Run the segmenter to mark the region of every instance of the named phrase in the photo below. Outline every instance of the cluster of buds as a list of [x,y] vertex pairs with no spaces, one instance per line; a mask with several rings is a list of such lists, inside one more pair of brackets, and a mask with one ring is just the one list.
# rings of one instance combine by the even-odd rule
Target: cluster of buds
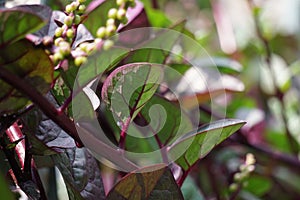
[[229,187],[230,191],[232,191],[233,192],[238,190],[238,189],[247,185],[247,179],[249,178],[251,171],[252,173],[255,169],[255,163],[256,161],[253,154],[249,153],[246,155],[246,159],[245,162],[241,165],[239,167],[239,172],[235,173],[234,176],[234,181]]
[[106,26],[103,26],[98,29],[96,34],[97,38],[92,42],[85,42],[79,45],[76,49],[71,51],[71,45],[75,37],[78,25],[81,23],[81,16],[85,11],[86,7],[83,3],[87,0],[76,0],[66,6],[65,11],[67,15],[64,20],[64,23],[62,27],[58,27],[55,32],[55,37],[54,44],[56,47],[55,51],[51,58],[56,65],[58,63],[66,58],[71,55],[74,59],[74,63],[77,67],[81,65],[87,61],[87,57],[93,53],[98,47],[102,47],[103,50],[107,50],[111,48],[114,44],[113,40],[108,39],[115,34],[117,30],[117,26],[120,24],[126,24],[128,20],[126,16],[127,8],[135,6],[135,0],[116,0],[117,8],[111,8],[108,12],[108,18],[106,22]]
[[54,54],[51,57],[54,63],[59,63],[57,62],[61,61],[67,57],[71,54],[71,46],[73,39],[74,39],[77,27],[81,22],[81,16],[85,11],[86,7],[83,3],[86,1],[84,0],[77,0],[65,6],[65,12],[67,15],[64,20],[64,22],[63,26],[59,27],[56,28],[55,33],[55,37],[54,44],[56,47]]
[[99,27],[96,34],[97,35],[97,39],[102,40],[104,40],[103,47],[104,50],[107,50],[112,47],[114,43],[111,39],[107,39],[116,33],[117,27],[120,24],[125,24],[129,21],[128,20],[126,16],[127,9],[130,7],[134,7],[135,5],[135,1],[133,0],[116,0],[116,3],[118,8],[111,8],[108,12],[108,18],[106,22],[106,26]]

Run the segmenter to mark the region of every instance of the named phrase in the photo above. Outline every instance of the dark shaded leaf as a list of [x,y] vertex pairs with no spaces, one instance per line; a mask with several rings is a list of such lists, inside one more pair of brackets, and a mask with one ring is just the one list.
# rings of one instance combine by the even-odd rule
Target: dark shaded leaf
[[[16,75],[17,75],[27,81],[31,85],[35,87],[39,92],[44,93],[48,91],[53,80],[53,64],[50,60],[48,56],[43,49],[33,46],[29,41],[25,40],[21,40],[17,42],[5,47],[0,49],[0,72],[2,67]],[[9,85],[5,81],[0,80],[0,86],[1,90],[0,97],[0,113],[6,113],[13,112],[21,108],[27,104],[30,101],[25,97],[18,91]]]
[[[64,131],[55,123],[43,114],[40,110],[34,109],[27,114],[22,117],[23,123],[24,121],[25,131],[26,134],[29,138],[32,146],[31,150],[33,154],[38,155],[50,155],[54,154],[58,152],[63,152],[64,149],[73,148],[76,146],[74,140]],[[50,102],[57,105],[53,97],[48,93],[47,97]]]
[[0,47],[1,47],[8,44],[18,40],[24,37],[26,34],[31,33],[41,28],[46,22],[45,20],[36,14],[32,12],[24,11],[21,7],[20,9],[16,8],[12,8],[14,9],[0,10]]
[[145,168],[141,169],[130,174],[122,178],[114,187],[107,196],[107,200],[140,200],[144,199],[153,200],[160,200],[164,199],[183,200],[183,197],[179,188],[169,168],[163,165],[155,165]]
[[174,144],[172,144],[169,150],[169,157],[177,157],[178,152],[182,152],[183,148],[185,150],[183,154],[176,160],[176,163],[181,166],[184,170],[188,169],[200,159],[207,155],[213,148],[231,135],[243,126],[245,123],[244,121],[235,119],[226,119],[222,120],[219,120],[203,126],[199,127],[197,131],[190,132],[177,140]]
[[103,85],[102,92],[102,99],[107,103],[109,107],[115,115],[121,122],[125,124],[128,120],[132,121],[151,97],[153,96],[160,83],[162,79],[162,73],[163,71],[161,65],[155,65],[148,63],[133,63],[135,64],[130,64],[120,67],[115,70],[108,76]]
[[104,188],[101,177],[99,167],[96,161],[92,155],[84,148],[73,148],[71,149],[66,149],[64,153],[57,154],[52,156],[54,162],[60,171],[64,179],[68,191],[69,199],[76,200],[82,199],[97,200],[104,200],[105,198]]

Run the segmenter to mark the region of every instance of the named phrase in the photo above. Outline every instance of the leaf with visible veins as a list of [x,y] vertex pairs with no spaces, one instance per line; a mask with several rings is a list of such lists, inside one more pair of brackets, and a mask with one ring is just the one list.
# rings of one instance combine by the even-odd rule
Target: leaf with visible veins
[[140,199],[157,200],[169,199],[178,200],[183,200],[182,194],[174,178],[172,173],[168,167],[164,165],[159,164],[159,165],[150,166],[131,173],[121,179],[114,187],[107,196],[107,200],[142,200]]

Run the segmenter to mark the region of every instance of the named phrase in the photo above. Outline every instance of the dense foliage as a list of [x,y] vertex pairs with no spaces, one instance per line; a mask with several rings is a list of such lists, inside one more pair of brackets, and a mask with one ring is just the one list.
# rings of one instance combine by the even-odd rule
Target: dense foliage
[[289,19],[276,21],[278,12],[270,12],[273,8],[272,2],[257,1],[203,0],[194,1],[118,0],[49,0],[37,5],[22,5],[0,9],[0,184],[1,199],[16,199],[21,195],[33,199],[191,199],[299,199],[300,162],[298,158],[300,149],[299,63],[299,26],[296,19],[300,4],[295,2],[277,3],[290,6],[290,14],[284,10],[284,6],[276,8]]

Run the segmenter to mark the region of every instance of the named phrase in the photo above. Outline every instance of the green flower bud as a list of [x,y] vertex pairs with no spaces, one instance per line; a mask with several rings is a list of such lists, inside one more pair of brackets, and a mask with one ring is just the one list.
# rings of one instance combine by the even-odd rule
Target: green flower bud
[[64,57],[62,53],[58,52],[53,55],[53,60],[51,60],[55,63],[59,63],[58,62],[64,59]]
[[106,28],[105,27],[102,27],[98,28],[98,29],[96,34],[98,38],[104,38],[106,34]]
[[56,39],[55,38],[54,44],[55,46],[59,46],[59,43],[65,40],[61,37],[60,37]]
[[114,25],[110,25],[106,27],[106,37],[110,37],[111,36],[115,33],[116,29],[116,26]]
[[85,0],[79,0],[79,3],[83,3],[87,1]]
[[70,5],[66,5],[65,9],[66,13],[70,14],[70,13],[74,11],[72,8],[73,7],[69,4]]
[[74,64],[79,67],[80,65],[84,64],[87,60],[87,58],[83,56],[78,56],[80,57],[76,57],[74,61]]
[[117,19],[121,21],[126,17],[126,10],[122,8],[118,10],[117,15]]
[[127,0],[116,0],[116,3],[118,7],[122,6],[126,1]]
[[80,5],[78,9],[78,12],[81,14],[85,12],[86,8],[86,6],[84,5]]
[[105,50],[109,50],[114,44],[115,43],[111,40],[106,40],[105,42],[104,40],[103,49]]
[[229,186],[229,190],[232,192],[236,191],[238,189],[238,185],[239,184],[233,183]]
[[63,32],[63,29],[61,27],[57,27],[59,28],[56,28],[55,33],[56,38],[57,37],[61,37]]
[[81,17],[79,15],[75,15],[74,19],[74,23],[77,25],[81,22]]
[[73,38],[74,36],[74,30],[72,29],[68,29],[66,33],[66,36],[69,38]]
[[65,24],[69,27],[72,25],[73,21],[74,18],[70,16],[66,16],[64,20],[64,24]]
[[67,42],[63,41],[59,43],[59,51],[62,55],[66,55],[65,56],[70,54],[71,50],[70,44]]
[[80,5],[79,2],[75,1],[70,4],[73,11],[75,11],[79,6]]
[[115,25],[115,20],[111,18],[106,21],[106,26],[113,25]]
[[111,8],[108,12],[108,18],[115,19],[116,19],[118,10],[115,8]]

